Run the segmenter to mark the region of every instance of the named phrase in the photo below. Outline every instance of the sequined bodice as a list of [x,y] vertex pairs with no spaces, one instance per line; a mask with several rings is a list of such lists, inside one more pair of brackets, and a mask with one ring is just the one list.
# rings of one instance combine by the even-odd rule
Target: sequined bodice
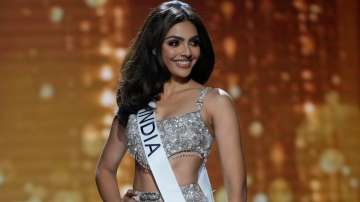
[[[213,140],[213,138],[209,130],[201,117],[201,110],[203,102],[203,98],[210,89],[209,87],[200,89],[200,94],[197,100],[197,110],[180,115],[156,121],[156,122],[164,148],[169,159],[174,155],[183,152],[194,152],[199,154],[202,158],[206,159],[210,151]],[[135,114],[130,114],[126,129],[126,131],[128,142],[128,151],[143,168],[149,169],[138,131],[137,124],[137,118]]]

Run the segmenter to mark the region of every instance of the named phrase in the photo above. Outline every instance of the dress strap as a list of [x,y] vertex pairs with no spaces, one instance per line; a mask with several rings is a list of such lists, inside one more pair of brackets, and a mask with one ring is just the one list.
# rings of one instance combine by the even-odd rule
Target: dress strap
[[201,110],[203,105],[203,101],[207,93],[211,91],[209,90],[212,90],[212,87],[209,87],[207,86],[200,89],[200,91],[199,96],[196,101],[197,109],[200,111]]

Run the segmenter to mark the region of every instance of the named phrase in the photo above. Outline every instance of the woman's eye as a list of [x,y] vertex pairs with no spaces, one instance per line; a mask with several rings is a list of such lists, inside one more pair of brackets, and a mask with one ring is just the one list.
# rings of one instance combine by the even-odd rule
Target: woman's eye
[[200,43],[199,40],[192,40],[194,41],[190,41],[190,45],[195,47],[199,46]]
[[171,40],[173,41],[169,41],[168,44],[170,46],[175,47],[179,45],[179,41],[175,40]]

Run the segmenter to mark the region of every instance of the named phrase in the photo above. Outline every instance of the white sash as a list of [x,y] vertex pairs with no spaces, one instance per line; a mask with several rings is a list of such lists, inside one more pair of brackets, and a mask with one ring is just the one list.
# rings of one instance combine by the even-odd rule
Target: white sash
[[205,162],[204,162],[201,167],[199,171],[198,178],[198,183],[200,187],[204,193],[206,197],[208,202],[215,202],[214,198],[213,197],[213,193],[210,181],[205,164]]
[[[162,143],[158,129],[156,125],[155,112],[155,102],[151,101],[148,105],[150,106],[137,112],[137,124],[146,158],[155,180],[162,197],[165,202],[186,202],[179,185],[173,172],[165,151],[163,147]],[[198,178],[198,183],[207,198],[209,202],[214,202],[210,181],[206,170],[205,163],[203,163],[199,171]]]

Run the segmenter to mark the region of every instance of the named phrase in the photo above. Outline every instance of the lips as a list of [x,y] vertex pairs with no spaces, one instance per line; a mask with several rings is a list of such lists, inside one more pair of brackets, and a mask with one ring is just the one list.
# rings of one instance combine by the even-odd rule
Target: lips
[[175,60],[173,61],[176,65],[177,66],[181,68],[190,68],[191,66],[191,60]]

